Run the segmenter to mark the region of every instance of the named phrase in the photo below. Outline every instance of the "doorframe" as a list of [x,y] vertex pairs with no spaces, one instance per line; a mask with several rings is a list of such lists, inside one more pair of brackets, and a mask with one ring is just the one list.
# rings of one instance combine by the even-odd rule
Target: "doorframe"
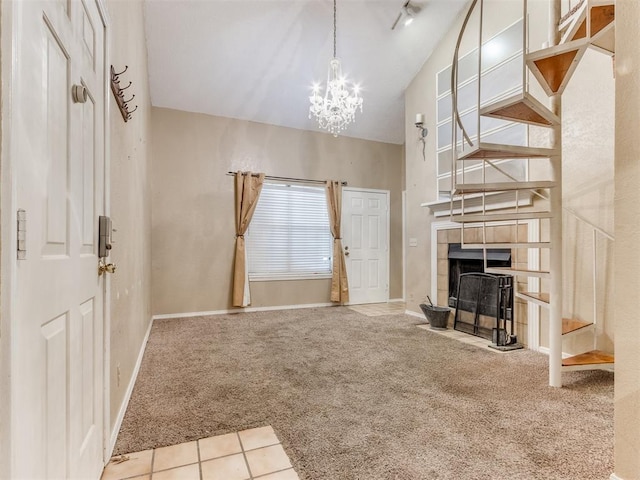
[[13,69],[12,70],[14,43],[14,20],[13,2],[0,2],[0,50],[2,54],[0,58],[0,164],[0,478],[11,478],[11,455],[10,451],[11,437],[11,341],[12,335],[11,326],[15,280],[15,269],[13,265],[17,248],[17,239],[12,226],[16,225],[15,200],[15,173],[12,167],[10,120],[12,116]]
[[[103,196],[103,214],[110,217],[110,150],[110,120],[111,116],[110,87],[110,68],[111,62],[110,53],[110,19],[105,0],[95,0],[103,25],[103,59],[104,63],[103,80],[104,84],[103,95],[104,104],[103,113],[103,120],[104,138],[103,147],[104,151],[103,172],[104,185]],[[111,321],[111,275],[105,275],[103,295],[103,386],[104,390],[103,403],[103,415],[102,450],[103,466],[107,464],[110,459],[113,448],[111,444],[111,404],[110,361],[111,345],[110,341]]]
[[407,250],[406,246],[407,232],[407,226],[406,217],[407,211],[406,207],[407,203],[407,191],[403,189],[402,194],[402,301],[405,302],[407,297],[406,292],[406,276]]
[[[17,281],[17,266],[16,262],[17,240],[16,230],[17,218],[17,186],[15,150],[12,141],[13,137],[12,120],[14,116],[12,101],[14,89],[15,46],[18,42],[17,12],[12,2],[0,2],[0,51],[0,84],[5,87],[0,89],[0,478],[11,478],[11,413],[13,409],[11,385],[13,333],[11,328],[15,317],[15,297]],[[110,215],[110,104],[109,100],[110,88],[109,82],[110,62],[110,21],[105,0],[94,0],[102,21],[104,30],[103,52],[104,56],[103,96],[104,106],[103,116],[104,194],[104,215]],[[105,278],[103,289],[103,376],[103,429],[101,433],[103,444],[103,466],[109,460],[110,452],[110,300],[110,280]]]
[[[387,248],[386,263],[387,269],[386,267],[387,276],[386,281],[387,289],[386,302],[389,302],[390,296],[390,252],[391,248],[390,243],[390,190],[368,188],[352,187],[347,186],[342,189],[344,195],[344,191],[359,192],[364,192],[384,194],[386,197],[386,209],[387,213],[386,218],[386,242]],[[342,206],[341,223],[342,221],[342,215],[345,211],[343,204]],[[350,302],[345,305],[350,305]]]

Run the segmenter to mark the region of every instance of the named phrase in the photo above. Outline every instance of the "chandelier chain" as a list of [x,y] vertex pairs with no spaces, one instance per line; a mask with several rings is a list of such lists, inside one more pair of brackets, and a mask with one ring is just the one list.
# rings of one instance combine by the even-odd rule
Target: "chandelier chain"
[[336,41],[337,23],[336,19],[337,15],[336,2],[338,0],[334,0],[334,8],[333,13],[334,19],[334,23],[333,28],[334,26],[333,45],[333,57],[336,58],[336,51],[337,53],[336,45]]

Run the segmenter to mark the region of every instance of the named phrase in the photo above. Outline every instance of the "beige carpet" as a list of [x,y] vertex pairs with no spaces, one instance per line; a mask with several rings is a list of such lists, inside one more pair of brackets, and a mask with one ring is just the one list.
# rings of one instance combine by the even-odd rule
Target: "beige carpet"
[[565,389],[548,388],[546,357],[528,350],[499,355],[414,327],[418,320],[404,314],[368,317],[343,307],[336,307],[155,321],[139,375],[117,442],[116,453],[125,453],[265,425],[272,425],[301,479],[325,480],[528,479],[607,479],[613,468],[613,374],[605,372],[565,372]]

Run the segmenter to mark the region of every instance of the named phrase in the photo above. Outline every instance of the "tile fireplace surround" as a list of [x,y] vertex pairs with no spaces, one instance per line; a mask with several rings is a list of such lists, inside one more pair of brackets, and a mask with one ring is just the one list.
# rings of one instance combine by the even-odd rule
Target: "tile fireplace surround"
[[[443,306],[448,305],[449,289],[449,261],[448,257],[449,245],[462,243],[462,229],[458,226],[452,226],[447,228],[437,228],[436,244],[431,247],[437,249],[436,255],[437,261],[437,304]],[[526,239],[528,234],[528,224],[519,224],[516,237],[516,225],[486,226],[486,242],[496,243],[501,242],[511,242]],[[515,321],[514,326],[519,342],[528,345],[528,308],[527,303],[520,299],[514,297],[514,305]],[[528,250],[524,248],[512,248],[512,266],[520,268],[527,268],[528,262]],[[464,244],[482,242],[482,227],[464,227]],[[516,291],[528,291],[526,277],[516,277],[514,284]],[[454,313],[453,308],[449,321],[449,327],[453,328]]]

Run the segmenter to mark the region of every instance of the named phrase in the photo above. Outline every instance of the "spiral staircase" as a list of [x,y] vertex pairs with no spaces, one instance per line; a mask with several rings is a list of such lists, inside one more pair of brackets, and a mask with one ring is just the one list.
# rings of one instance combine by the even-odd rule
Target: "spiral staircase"
[[[557,29],[555,45],[527,53],[526,48],[527,31],[524,26],[523,45],[523,88],[519,93],[482,106],[478,95],[478,113],[480,117],[488,117],[535,126],[547,130],[550,146],[525,146],[483,142],[479,118],[476,136],[468,135],[457,109],[457,73],[459,49],[465,30],[473,12],[480,18],[480,40],[482,35],[483,0],[473,0],[471,4],[459,36],[452,65],[453,137],[454,152],[452,162],[452,199],[460,200],[462,207],[457,215],[451,214],[451,220],[461,224],[463,240],[465,227],[482,225],[483,241],[465,244],[463,248],[510,248],[529,251],[535,250],[540,258],[545,258],[549,268],[543,269],[522,268],[521,262],[512,268],[488,268],[485,263],[485,271],[541,280],[526,281],[535,288],[516,292],[516,297],[549,310],[549,385],[558,387],[562,385],[562,371],[578,370],[613,369],[614,357],[608,353],[595,349],[563,359],[563,342],[570,337],[590,331],[593,336],[594,348],[597,342],[595,323],[563,317],[562,302],[562,237],[563,219],[562,192],[561,97],[585,51],[592,48],[609,55],[615,54],[615,3],[611,0],[583,0],[560,19],[560,1],[556,0],[555,18],[552,25]],[[487,241],[486,229],[488,225],[518,225],[532,220],[545,221],[548,226],[548,241],[533,241],[517,238],[512,242],[492,243]],[[532,208],[514,208],[496,213],[485,207],[484,197],[494,192],[518,192],[529,191],[537,197]],[[546,175],[533,181],[523,181],[501,168],[501,160],[526,159],[530,162],[548,162],[541,170]],[[482,162],[482,180],[471,183],[464,180],[467,162]],[[548,107],[529,92],[528,71],[532,74],[548,97]],[[479,212],[464,208],[465,198],[483,196],[483,209]],[[485,181],[484,169],[493,169],[503,174],[504,181]],[[527,1],[523,0],[523,19],[527,14]],[[479,92],[482,74],[478,71]],[[482,63],[481,58],[478,63],[479,70]]]

